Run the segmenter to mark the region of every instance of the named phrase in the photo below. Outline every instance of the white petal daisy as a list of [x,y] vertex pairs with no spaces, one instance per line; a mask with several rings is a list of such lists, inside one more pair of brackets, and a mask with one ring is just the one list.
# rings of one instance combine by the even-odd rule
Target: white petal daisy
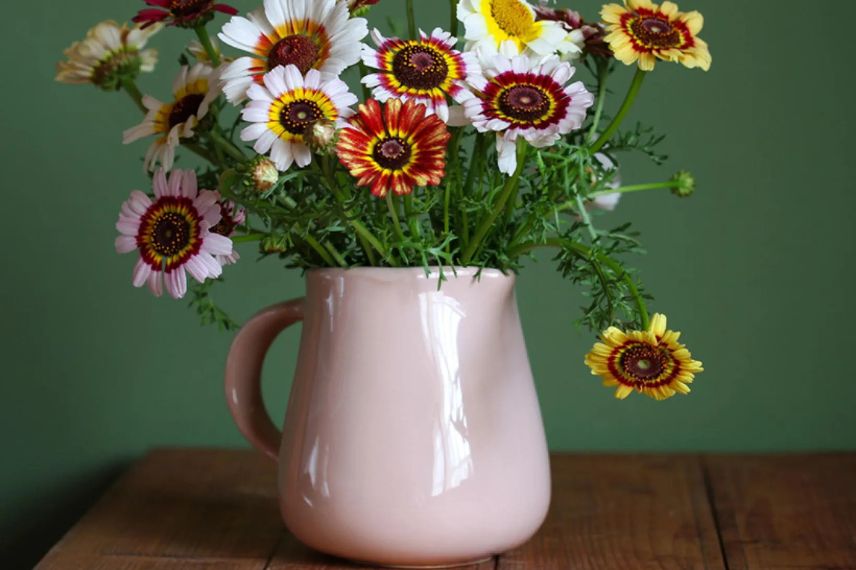
[[[560,61],[556,55],[538,60],[524,55],[512,56],[498,54],[483,59],[481,69],[470,74],[468,81],[472,88],[464,102],[464,109],[468,118],[479,132],[496,131],[500,171],[510,175],[517,169],[516,140],[521,136],[534,147],[545,147],[553,145],[564,135],[582,126],[588,108],[593,104],[594,98],[579,81],[566,85],[576,71],[570,64]],[[504,53],[514,48],[506,43],[501,48]]]
[[84,40],[72,44],[64,53],[68,59],[57,64],[56,80],[63,83],[80,84],[91,83],[106,89],[117,89],[121,86],[120,81],[123,76],[134,77],[140,72],[150,72],[154,70],[157,60],[157,51],[153,49],[143,49],[151,36],[159,30],[161,26],[153,26],[146,29],[124,25],[120,26],[115,21],[104,21],[89,30]]
[[235,16],[224,26],[219,36],[222,41],[241,50],[251,53],[254,57],[242,57],[225,67],[221,76],[223,90],[229,102],[236,103],[244,100],[250,86],[254,83],[261,84],[264,75],[278,66],[295,65],[303,75],[312,69],[338,75],[346,68],[360,61],[361,41],[369,32],[364,18],[350,18],[347,2],[331,0],[264,0],[264,8],[249,13],[246,18]]
[[139,259],[133,270],[132,282],[136,288],[146,284],[155,296],[162,295],[164,286],[171,297],[180,300],[187,292],[187,272],[199,282],[218,278],[222,273],[222,259],[232,255],[232,242],[229,238],[210,231],[221,219],[219,193],[207,190],[198,191],[196,172],[176,170],[168,178],[161,168],[153,177],[154,199],[139,191],[134,191],[122,206],[116,228],[120,233],[115,242],[116,252],[121,253],[139,252]]
[[254,150],[260,154],[270,154],[271,159],[280,171],[287,171],[295,162],[300,168],[311,164],[312,153],[304,138],[308,128],[320,121],[329,122],[341,127],[346,119],[354,113],[350,107],[359,100],[338,77],[312,69],[304,76],[294,64],[276,68],[262,78],[264,85],[252,85],[247,94],[251,101],[245,107],[242,112],[243,119],[251,124],[241,132],[242,141],[255,141]]
[[123,142],[127,144],[152,135],[159,135],[149,148],[145,158],[145,168],[153,172],[159,163],[167,172],[173,167],[176,149],[180,143],[180,139],[192,137],[199,121],[207,115],[210,105],[219,95],[215,73],[211,67],[199,62],[191,67],[184,66],[174,81],[173,90],[174,100],[166,104],[148,95],[143,98],[143,104],[148,112],[142,123],[125,131],[123,137]]
[[516,53],[528,52],[544,56],[553,54],[566,46],[567,32],[560,22],[552,21],[537,21],[534,7],[524,0],[460,0],[457,9],[457,18],[464,23],[469,50],[478,50],[488,54],[497,53],[504,42],[512,42]]

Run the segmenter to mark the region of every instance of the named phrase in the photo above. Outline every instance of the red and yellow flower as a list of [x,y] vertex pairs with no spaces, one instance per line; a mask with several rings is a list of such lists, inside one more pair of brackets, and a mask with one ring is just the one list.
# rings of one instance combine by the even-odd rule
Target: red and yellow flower
[[337,153],[341,162],[357,180],[357,185],[371,188],[372,195],[384,198],[390,190],[398,195],[410,194],[415,187],[438,186],[445,175],[445,154],[450,135],[446,126],[436,115],[428,115],[426,107],[413,100],[403,102],[399,99],[391,99],[382,107],[376,99],[369,99],[349,121],[348,126],[342,130],[337,146]]
[[144,0],[147,5],[155,7],[141,10],[133,19],[134,22],[142,24],[143,28],[159,23],[186,28],[193,28],[206,23],[214,17],[215,11],[231,15],[238,14],[237,10],[229,5],[217,3],[213,0]]
[[678,393],[688,394],[695,375],[703,371],[702,363],[693,359],[686,347],[678,342],[681,333],[667,330],[667,318],[661,314],[655,314],[647,331],[633,331],[625,332],[613,326],[602,333],[602,342],[597,342],[584,360],[594,374],[602,377],[604,386],[616,387],[615,398],[624,399],[634,391],[644,394],[658,400],[668,399]]
[[468,66],[476,65],[473,58],[468,65],[465,55],[453,48],[458,40],[438,27],[429,36],[421,32],[419,40],[403,40],[396,38],[384,38],[377,29],[373,31],[372,37],[379,50],[363,45],[363,62],[369,67],[381,71],[367,76],[361,81],[373,90],[374,97],[381,102],[394,98],[405,100],[413,99],[425,105],[429,111],[437,114],[444,122],[448,122],[449,112],[447,97],[458,98],[464,89],[459,83],[466,79]]
[[624,0],[624,5],[614,4],[604,5],[601,16],[607,25],[608,33],[606,39],[618,60],[627,65],[631,65],[638,62],[640,69],[647,71],[653,70],[657,59],[680,63],[689,68],[699,67],[705,71],[709,69],[712,60],[707,44],[697,36],[703,27],[703,16],[697,11],[681,13],[675,3],[667,1],[659,5],[647,0]]

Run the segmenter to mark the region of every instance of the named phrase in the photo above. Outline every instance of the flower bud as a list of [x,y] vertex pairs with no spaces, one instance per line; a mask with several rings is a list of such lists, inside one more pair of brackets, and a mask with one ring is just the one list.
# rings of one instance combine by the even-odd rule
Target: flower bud
[[285,253],[287,250],[286,240],[284,236],[278,236],[272,235],[264,238],[260,243],[260,249],[263,254],[269,254],[269,255]]
[[338,138],[338,132],[335,123],[331,121],[317,121],[308,126],[304,135],[304,141],[309,148],[315,153],[321,155],[327,155],[332,153],[335,148]]
[[675,185],[672,189],[673,194],[679,197],[689,197],[695,192],[695,180],[691,173],[687,171],[679,171],[671,178]]
[[280,178],[280,174],[274,163],[264,156],[259,156],[253,162],[250,168],[249,175],[249,181],[252,187],[261,194],[270,190],[276,185]]

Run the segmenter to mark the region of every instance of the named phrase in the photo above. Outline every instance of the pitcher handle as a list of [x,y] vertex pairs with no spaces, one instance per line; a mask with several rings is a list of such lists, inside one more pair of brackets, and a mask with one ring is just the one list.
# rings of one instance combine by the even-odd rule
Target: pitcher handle
[[304,299],[300,298],[266,308],[252,318],[237,334],[231,346],[226,363],[225,388],[228,405],[233,418],[242,434],[256,448],[277,462],[281,436],[281,432],[272,421],[264,405],[261,388],[261,375],[264,359],[273,341],[283,330],[304,318]]

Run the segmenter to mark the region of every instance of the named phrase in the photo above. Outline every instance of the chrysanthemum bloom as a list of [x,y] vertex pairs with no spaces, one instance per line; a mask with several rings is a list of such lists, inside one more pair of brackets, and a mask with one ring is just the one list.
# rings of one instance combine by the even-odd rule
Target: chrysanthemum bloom
[[572,44],[565,52],[563,59],[568,61],[575,60],[583,54],[590,54],[597,57],[612,58],[612,53],[608,45],[605,41],[605,30],[600,23],[591,24],[584,21],[580,13],[570,9],[554,9],[543,5],[535,6],[537,20],[548,20],[561,22],[568,33],[566,41]]
[[709,69],[712,60],[707,44],[697,36],[703,27],[703,17],[698,11],[683,13],[678,11],[678,6],[672,2],[664,2],[660,6],[648,0],[624,0],[624,6],[617,4],[604,5],[601,16],[608,26],[606,39],[618,60],[627,65],[638,63],[639,68],[645,71],[653,70],[657,59],[680,63],[689,68],[699,67],[705,71]]
[[396,38],[385,38],[376,28],[372,33],[372,37],[379,50],[363,45],[363,62],[369,67],[381,71],[367,76],[361,81],[373,90],[374,97],[381,103],[393,98],[405,100],[413,99],[425,105],[429,113],[436,113],[444,122],[448,122],[449,112],[447,97],[458,98],[463,90],[460,82],[466,79],[468,67],[476,65],[473,54],[463,54],[453,48],[458,40],[438,27],[428,36],[420,31],[420,40],[403,40]]
[[133,286],[140,287],[146,283],[154,295],[161,296],[165,284],[169,296],[177,299],[182,298],[187,290],[186,272],[200,283],[210,278],[218,278],[222,273],[222,267],[218,259],[233,254],[231,239],[209,231],[221,221],[221,210],[218,193],[206,190],[198,191],[196,172],[177,170],[171,174],[168,181],[164,170],[158,170],[153,177],[154,200],[142,192],[134,191],[123,205],[116,227],[121,235],[116,239],[115,246],[118,253],[127,253],[137,250],[140,257],[133,271]]
[[[581,126],[588,108],[593,104],[593,95],[587,91],[581,81],[566,85],[575,72],[571,65],[552,56],[538,60],[524,56],[512,56],[498,54],[482,61],[481,71],[471,72],[468,81],[474,91],[465,95],[464,108],[467,117],[479,132],[497,131],[497,147],[500,171],[512,175],[517,167],[516,140],[521,136],[534,147],[545,147],[553,145],[564,135]],[[507,53],[509,44],[505,43],[502,49]]]
[[266,0],[264,9],[251,12],[247,18],[233,17],[223,28],[219,36],[225,43],[254,55],[254,57],[241,57],[226,67],[221,75],[224,93],[230,102],[237,103],[245,99],[247,91],[254,81],[260,85],[264,75],[278,66],[295,65],[304,76],[311,68],[337,76],[346,68],[360,61],[361,41],[368,33],[366,20],[361,18],[349,18],[347,2],[334,0],[293,1],[289,0]]
[[312,69],[304,77],[295,65],[276,68],[264,76],[264,86],[252,85],[248,93],[251,100],[242,111],[244,121],[254,123],[242,130],[241,139],[245,141],[255,141],[254,148],[258,154],[269,154],[279,171],[286,171],[295,163],[300,167],[308,166],[312,159],[312,151],[306,143],[306,131],[319,121],[335,123],[340,126],[354,111],[349,107],[359,100],[338,77]]
[[225,4],[216,3],[212,0],[144,0],[146,4],[155,8],[142,9],[132,20],[142,24],[144,28],[161,22],[167,25],[188,28],[193,28],[204,24],[211,20],[216,12],[234,15],[238,13],[237,9]]
[[72,44],[64,53],[68,59],[57,64],[56,80],[63,83],[78,84],[90,83],[107,90],[119,90],[123,78],[133,79],[141,72],[152,72],[157,62],[157,51],[153,49],[143,49],[151,36],[159,30],[155,27],[144,30],[137,27],[130,28],[126,25],[119,26],[115,21],[105,21],[98,24],[88,31],[84,40]]
[[468,42],[467,51],[477,49],[486,53],[497,53],[504,42],[512,42],[517,53],[522,53],[527,49],[539,55],[546,56],[567,48],[566,39],[567,33],[561,24],[555,21],[536,21],[536,14],[533,6],[524,0],[460,0],[457,9],[457,18],[464,23],[466,32],[465,38]]
[[[220,221],[214,226],[210,228],[210,232],[216,234],[229,238],[233,236],[236,232],[238,227],[245,223],[246,219],[246,210],[240,207],[232,201],[221,200],[216,203],[220,209]],[[237,263],[240,258],[238,251],[234,250],[230,255],[215,255],[215,259],[223,266]]]
[[141,124],[125,131],[122,141],[127,144],[151,135],[158,135],[146,154],[144,163],[146,168],[152,171],[160,164],[168,172],[174,164],[175,152],[182,138],[192,138],[196,125],[207,115],[210,105],[219,95],[213,69],[205,64],[198,63],[191,67],[183,66],[175,81],[173,87],[174,100],[166,104],[147,95],[143,99],[143,104],[149,111]]
[[336,151],[341,162],[357,180],[357,185],[371,188],[372,195],[383,198],[391,191],[398,195],[410,194],[415,187],[438,186],[445,176],[446,148],[450,135],[446,126],[436,115],[429,115],[425,106],[413,100],[403,102],[399,99],[390,99],[383,107],[374,99],[369,99],[350,120],[348,126],[341,131]]
[[658,400],[669,398],[677,393],[688,394],[695,375],[703,371],[702,363],[693,359],[686,347],[678,342],[680,333],[666,329],[666,316],[655,313],[647,331],[636,331],[624,332],[613,326],[602,333],[602,342],[597,342],[584,361],[592,369],[592,374],[601,376],[606,387],[617,387],[615,397],[623,399],[635,390]]

